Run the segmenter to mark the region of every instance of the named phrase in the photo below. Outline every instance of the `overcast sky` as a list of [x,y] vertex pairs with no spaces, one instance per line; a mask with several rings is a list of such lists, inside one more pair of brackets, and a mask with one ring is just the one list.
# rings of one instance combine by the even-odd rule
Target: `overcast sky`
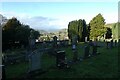
[[34,28],[35,29],[43,29],[47,30],[52,29],[58,29],[67,28],[69,22],[73,20],[84,19],[85,19],[87,23],[89,23],[91,19],[97,15],[99,13],[101,13],[105,19],[105,22],[108,23],[113,23],[118,21],[118,2],[110,0],[112,1],[108,2],[74,2],[40,2],[6,2],[2,2],[0,5],[1,6],[0,10],[0,14],[9,18],[13,17],[13,16],[18,18],[22,23],[30,25],[30,27]]

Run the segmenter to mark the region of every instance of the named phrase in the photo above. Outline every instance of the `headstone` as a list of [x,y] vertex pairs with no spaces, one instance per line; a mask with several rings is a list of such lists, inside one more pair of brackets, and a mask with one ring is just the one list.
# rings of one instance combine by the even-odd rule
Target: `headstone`
[[2,56],[2,65],[0,65],[0,69],[2,66],[2,79],[0,80],[5,80],[6,78],[5,69],[5,65],[4,56]]
[[110,42],[107,41],[106,44],[106,48],[109,49],[110,47]]
[[89,46],[93,46],[93,43],[91,39],[89,42]]
[[56,55],[56,66],[61,69],[66,67],[67,65],[66,61],[65,60],[66,56],[65,58],[65,51],[58,51]]
[[120,47],[120,38],[118,41],[118,47]]
[[29,71],[27,72],[29,72],[41,69],[41,53],[39,53],[36,51],[38,50],[34,51],[29,55]]
[[77,48],[77,35],[76,35],[72,37],[72,44],[73,56],[73,60],[75,63],[78,59],[78,54],[76,46]]
[[85,59],[88,58],[90,53],[89,54],[90,47],[89,46],[85,46],[84,51],[84,57]]
[[88,37],[85,37],[85,41],[86,43],[88,39],[86,38]]
[[54,36],[53,39],[53,47],[57,47],[57,36]]
[[117,41],[116,39],[114,43],[115,45],[113,46],[117,47]]
[[29,46],[30,50],[33,50],[35,47],[35,41],[36,41],[32,30],[31,29],[29,40]]
[[92,55],[97,55],[97,44],[98,43],[94,42],[92,48],[93,48]]
[[113,40],[111,40],[110,44],[110,48],[113,48]]
[[76,49],[74,50],[73,51],[73,60],[75,63],[78,59],[78,53]]

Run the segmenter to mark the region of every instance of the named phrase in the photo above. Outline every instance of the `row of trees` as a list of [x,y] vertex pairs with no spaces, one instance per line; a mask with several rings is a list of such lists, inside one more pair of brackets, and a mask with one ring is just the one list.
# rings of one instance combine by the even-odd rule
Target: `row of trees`
[[94,39],[95,40],[98,36],[101,37],[105,35],[103,34],[106,34],[106,38],[111,38],[111,34],[112,36],[111,31],[111,30],[104,27],[105,23],[105,20],[103,16],[99,13],[99,14],[92,19],[88,25],[87,25],[85,20],[84,19],[82,20],[83,19],[76,20],[69,22],[68,27],[68,35],[69,39],[72,39],[72,36],[77,35],[78,37],[78,41],[85,41],[85,37],[87,37],[89,41],[89,39]]
[[17,43],[19,43],[19,47],[20,45],[24,45],[26,47],[27,46],[29,42],[30,33],[31,31],[33,35],[33,39],[34,37],[35,39],[39,37],[40,36],[39,32],[29,27],[29,25],[25,25],[20,23],[20,21],[15,18],[11,18],[13,19],[9,19],[6,24],[2,27],[2,42],[3,50],[4,50],[9,47],[9,48],[16,44]]
[[86,36],[88,36],[88,26],[86,25],[86,21],[83,19],[84,20],[81,19],[77,20],[76,20],[69,22],[68,27],[68,36],[71,40],[73,36],[77,35],[78,37],[78,41],[84,41]]

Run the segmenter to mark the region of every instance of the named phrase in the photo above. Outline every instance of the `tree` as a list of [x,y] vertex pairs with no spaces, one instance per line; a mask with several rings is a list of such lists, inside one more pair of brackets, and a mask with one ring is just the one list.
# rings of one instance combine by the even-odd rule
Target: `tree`
[[86,21],[83,19],[84,20],[81,19],[77,20],[76,20],[69,22],[68,27],[68,36],[71,40],[73,35],[74,36],[77,35],[78,37],[78,41],[85,41],[85,37],[87,36],[87,28]]
[[39,34],[39,33],[40,32],[36,31],[28,26],[28,25],[21,24],[19,20],[16,19],[18,18],[11,18],[13,19],[9,19],[7,23],[3,26],[2,31],[3,35],[2,33],[2,39],[3,45],[2,43],[3,47],[3,50],[7,48],[6,47],[10,48],[14,46],[16,43],[16,42],[20,44],[21,45],[27,46],[29,41],[28,40],[30,36],[30,33],[31,29],[33,30],[33,36],[34,34],[35,39],[38,38]]
[[98,37],[99,36],[101,36],[105,34],[106,30],[104,27],[105,23],[105,20],[101,14],[99,13],[98,15],[91,20],[89,24],[90,24],[90,39],[94,39]]
[[112,38],[112,30],[109,28],[107,28],[106,37],[104,38],[108,39]]
[[78,35],[78,21],[76,20],[69,22],[68,27],[68,36],[71,40],[72,38],[72,36],[77,35]]

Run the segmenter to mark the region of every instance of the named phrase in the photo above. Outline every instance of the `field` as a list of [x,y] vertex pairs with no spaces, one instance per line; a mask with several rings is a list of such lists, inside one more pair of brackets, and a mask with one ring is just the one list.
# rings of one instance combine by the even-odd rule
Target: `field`
[[[108,49],[107,50],[105,46],[98,48],[98,52],[102,53],[101,54],[93,57],[91,57],[80,62],[79,60],[77,63],[72,64],[70,69],[60,69],[56,68],[56,58],[53,56],[51,56],[47,54],[43,54],[42,59],[42,70],[46,70],[46,72],[42,74],[38,74],[38,75],[31,77],[34,78],[117,78],[118,76],[118,51],[120,48],[118,50],[117,46],[116,48]],[[6,77],[7,79],[12,78],[23,78],[26,74],[28,70],[28,62],[24,62],[22,63],[11,65],[6,66]],[[72,56],[73,56],[71,47],[69,46],[70,47],[61,48],[61,50],[65,50],[67,59],[68,61],[71,60],[72,60]],[[83,43],[79,43],[77,47],[79,55],[79,57],[82,57],[84,54],[84,46],[87,44]],[[100,44],[102,44],[101,42]]]

